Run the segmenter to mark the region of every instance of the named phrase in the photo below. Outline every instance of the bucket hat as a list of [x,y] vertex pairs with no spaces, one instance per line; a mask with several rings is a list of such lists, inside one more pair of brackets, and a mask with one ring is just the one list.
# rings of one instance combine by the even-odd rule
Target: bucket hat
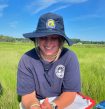
[[34,38],[44,37],[52,35],[56,34],[54,35],[58,35],[64,39],[65,39],[69,46],[70,46],[74,43],[71,41],[72,40],[68,38],[65,33],[63,20],[62,16],[58,15],[54,13],[45,13],[47,14],[43,14],[39,19],[36,30],[32,32],[23,34],[24,37],[27,38],[31,39],[33,41],[36,39]]

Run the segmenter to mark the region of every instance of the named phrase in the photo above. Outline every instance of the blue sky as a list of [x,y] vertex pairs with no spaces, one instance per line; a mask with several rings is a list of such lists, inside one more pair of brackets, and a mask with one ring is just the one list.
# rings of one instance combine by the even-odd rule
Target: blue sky
[[77,38],[82,40],[97,41],[105,41],[105,0],[0,0],[0,34],[9,36],[18,37],[23,37],[22,34],[24,33],[31,32],[35,30],[37,25],[38,19],[40,16],[41,15],[48,12],[53,12],[62,16],[63,16],[65,28],[66,35],[70,38]]

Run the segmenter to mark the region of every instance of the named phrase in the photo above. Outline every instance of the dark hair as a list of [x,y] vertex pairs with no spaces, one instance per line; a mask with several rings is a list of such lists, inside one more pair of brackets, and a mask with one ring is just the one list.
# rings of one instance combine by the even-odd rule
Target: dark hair
[[[62,36],[58,35],[59,37],[59,41],[61,45],[61,47],[62,47],[65,41],[65,38]],[[39,38],[33,38],[34,44],[36,48],[37,46],[37,39]]]

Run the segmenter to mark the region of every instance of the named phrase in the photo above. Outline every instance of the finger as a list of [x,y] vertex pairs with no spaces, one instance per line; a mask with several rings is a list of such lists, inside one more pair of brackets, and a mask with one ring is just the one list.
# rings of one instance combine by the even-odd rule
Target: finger
[[41,104],[49,104],[48,98],[45,98],[44,102]]
[[42,104],[41,105],[41,109],[47,109],[47,106]]

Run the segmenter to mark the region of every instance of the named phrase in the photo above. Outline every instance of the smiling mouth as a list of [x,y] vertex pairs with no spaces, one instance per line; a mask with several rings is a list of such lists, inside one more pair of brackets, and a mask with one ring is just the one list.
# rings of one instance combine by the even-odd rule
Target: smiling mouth
[[45,47],[46,49],[51,50],[53,48],[51,47]]
[[56,47],[46,47],[44,48],[48,50],[52,50]]

